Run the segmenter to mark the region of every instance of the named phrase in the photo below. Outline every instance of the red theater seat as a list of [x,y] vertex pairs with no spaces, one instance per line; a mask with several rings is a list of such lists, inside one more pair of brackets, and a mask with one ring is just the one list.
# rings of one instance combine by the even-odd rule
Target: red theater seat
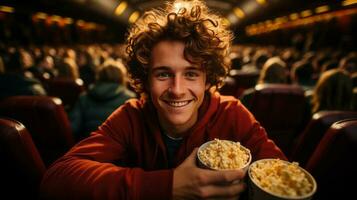
[[0,118],[0,179],[1,185],[0,190],[1,198],[12,199],[38,199],[38,191],[41,180],[46,169],[44,164],[34,144],[30,135],[25,127],[20,122],[10,119]]
[[15,96],[2,100],[0,103],[0,115],[10,117],[19,121],[24,124],[31,134],[34,141],[47,167],[52,162],[61,156],[73,146],[74,142],[69,120],[65,111],[61,103],[61,100],[57,98],[42,96]]
[[251,88],[255,86],[259,77],[259,72],[245,72],[240,70],[234,69],[232,69],[229,74],[235,81],[235,84],[237,89],[235,93],[236,93],[235,97],[239,98],[244,91],[246,89]]
[[46,88],[49,96],[53,96],[58,97],[61,99],[66,110],[70,110],[73,107],[77,100],[80,94],[85,91],[85,88],[81,79],[74,80],[65,78],[56,78],[48,80],[45,83]]
[[330,127],[321,140],[313,154],[306,165],[306,169],[313,175],[316,180],[318,185],[316,194],[315,195],[315,199],[351,199],[355,194],[356,185],[354,181],[356,180],[357,176],[356,151],[357,153],[357,118],[353,119],[347,119],[336,122]]
[[294,145],[290,159],[291,161],[295,161],[299,162],[301,166],[305,166],[308,160],[314,151],[316,147],[325,133],[328,129],[333,123],[344,119],[353,118],[357,118],[357,112],[347,111],[322,111],[315,113],[305,129],[302,133],[297,140],[296,144]]
[[235,79],[231,78],[233,77],[227,76],[224,82],[225,82],[225,83],[221,89],[220,87],[220,94],[224,95],[233,96],[237,97],[238,93],[237,94],[238,90],[238,87],[236,83]]
[[248,103],[250,110],[266,130],[270,138],[274,140],[279,147],[288,155],[289,154],[291,145],[298,132],[301,131],[309,119],[309,108],[307,100],[304,95],[304,90],[299,86],[284,84],[259,84],[255,87],[255,91]]

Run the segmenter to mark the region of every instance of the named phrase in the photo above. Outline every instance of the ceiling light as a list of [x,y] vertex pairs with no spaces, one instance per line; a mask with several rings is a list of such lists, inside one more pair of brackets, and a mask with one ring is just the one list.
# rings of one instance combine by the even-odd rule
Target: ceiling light
[[115,10],[115,15],[120,15],[124,12],[128,5],[127,2],[123,1],[122,2],[121,1]]
[[139,18],[140,14],[138,11],[133,12],[130,16],[129,19],[128,18],[129,23],[133,23]]

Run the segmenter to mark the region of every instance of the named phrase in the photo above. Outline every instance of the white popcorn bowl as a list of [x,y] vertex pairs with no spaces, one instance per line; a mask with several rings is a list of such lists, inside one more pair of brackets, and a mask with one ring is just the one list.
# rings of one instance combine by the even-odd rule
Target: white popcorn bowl
[[[218,169],[212,168],[202,161],[199,155],[199,152],[203,150],[205,148],[210,144],[214,142],[214,140],[212,140],[205,143],[200,146],[197,152],[197,156],[198,166],[201,168],[215,170],[237,170],[242,169],[244,172],[245,173],[247,172],[250,162],[251,164],[252,157],[249,149],[248,149],[242,145],[239,147],[242,149],[249,155],[248,160],[245,165],[240,168],[234,169]],[[225,140],[220,140],[222,141],[234,143],[233,141]]]
[[[312,199],[315,192],[316,192],[317,186],[316,182],[312,175],[304,169],[302,167],[298,166],[301,171],[305,174],[310,183],[312,183],[313,187],[311,191],[308,194],[296,197],[287,196],[273,193],[260,186],[252,177],[252,167],[253,167],[257,164],[263,162],[268,162],[277,159],[262,159],[254,162],[249,166],[248,173],[249,185],[248,183],[249,196],[249,200],[310,200]],[[281,160],[281,161],[286,163],[290,163],[291,162]]]

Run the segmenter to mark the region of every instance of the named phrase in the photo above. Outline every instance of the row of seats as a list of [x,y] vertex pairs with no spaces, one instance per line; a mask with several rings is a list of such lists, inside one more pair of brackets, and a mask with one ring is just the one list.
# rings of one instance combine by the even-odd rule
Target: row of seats
[[[34,182],[38,181],[45,168],[49,166],[52,162],[61,156],[73,146],[74,142],[68,118],[60,99],[52,97],[28,96],[11,97],[0,102],[0,114],[1,118],[0,123],[2,127],[0,130],[1,138],[0,144],[1,163],[5,163],[0,170],[3,172],[12,172],[13,169],[16,176],[7,185],[15,184],[22,179],[29,178],[30,182]],[[295,144],[292,153],[288,158],[292,161],[297,161],[302,166],[312,172],[312,174],[317,176],[319,180],[325,164],[320,164],[326,162],[328,166],[338,163],[350,163],[354,151],[352,143],[354,144],[357,131],[357,112],[339,111],[322,111],[315,114],[312,119]],[[263,95],[269,95],[264,98],[269,102],[270,96],[275,92],[267,87],[256,88]],[[277,139],[284,138],[283,132],[277,132],[281,134],[276,136]],[[267,124],[267,128],[273,130],[274,126],[271,124]],[[330,163],[329,161],[337,160],[342,159],[345,161]],[[290,119],[285,122],[290,124],[290,120],[296,123],[296,119]],[[15,119],[21,122],[14,121],[10,119],[4,119],[4,117]],[[271,116],[275,115],[268,110],[265,110]],[[355,120],[345,121],[340,120],[355,118]],[[350,173],[351,171],[343,170],[342,173]],[[274,108],[274,104],[266,107]],[[322,188],[327,187],[321,182]],[[21,184],[26,184],[26,181],[22,181]],[[331,171],[335,174],[340,172]],[[294,112],[286,110],[284,112]],[[279,128],[278,123],[275,128]],[[6,182],[6,178],[1,180]],[[339,179],[339,176],[333,178]],[[34,168],[27,166],[32,165]],[[12,177],[11,173],[7,174]]]
[[256,118],[266,130],[270,138],[274,140],[277,145],[281,148],[286,155],[290,154],[292,144],[296,137],[301,132],[308,122],[309,118],[309,106],[307,100],[304,95],[304,90],[300,87],[295,85],[281,84],[256,84],[253,96],[246,101],[246,105]]
[[[353,153],[357,152],[357,118],[352,119],[346,119],[333,123],[323,136],[312,156],[305,167],[315,178],[318,184],[318,189],[315,195],[314,199],[326,199],[337,196],[342,199],[345,197],[353,195],[353,184],[349,184],[354,181],[357,174],[355,170],[357,166],[354,157]],[[21,198],[34,199],[38,199],[38,193],[39,185],[46,169],[46,167],[28,131],[22,123],[12,119],[0,118],[0,155],[1,163],[0,167],[2,187],[1,192],[2,195],[6,193],[15,199]],[[20,187],[22,192],[16,192]]]
[[25,126],[21,123],[15,120],[11,119],[0,118],[0,174],[1,189],[0,190],[1,196],[10,199],[38,199],[38,190],[43,176],[46,170],[46,167],[33,141],[31,136]]
[[357,118],[357,112],[349,111],[321,111],[314,114],[312,118],[304,130],[299,136],[293,145],[292,152],[290,156],[290,161],[298,161],[301,166],[305,167],[307,163],[320,141],[323,137],[325,133],[332,124],[336,122],[341,120],[353,118]]
[[61,156],[73,146],[75,142],[68,117],[60,99],[55,97],[39,96],[15,96],[4,99],[0,103],[0,116],[8,117],[19,121],[24,124],[31,134],[36,146],[38,149],[44,161],[46,166],[48,166],[55,160]]
[[316,180],[318,185],[316,194],[314,195],[314,199],[351,199],[355,193],[355,185],[354,181],[357,177],[357,171],[356,173],[357,166],[355,158],[357,150],[357,118],[352,119],[347,119],[336,122],[329,128],[322,138],[308,162],[305,168],[313,175]]
[[232,69],[227,77],[223,86],[220,90],[221,94],[234,96],[238,98],[243,94],[244,90],[251,88],[255,86],[259,77],[259,72],[245,72],[241,70],[233,69]]
[[84,92],[85,91],[85,87],[82,80],[80,79],[75,80],[68,78],[52,78],[54,79],[42,80],[42,81],[45,88],[47,92],[48,96],[52,96],[57,97],[61,99],[64,107],[67,111],[71,109],[75,104],[80,94]]

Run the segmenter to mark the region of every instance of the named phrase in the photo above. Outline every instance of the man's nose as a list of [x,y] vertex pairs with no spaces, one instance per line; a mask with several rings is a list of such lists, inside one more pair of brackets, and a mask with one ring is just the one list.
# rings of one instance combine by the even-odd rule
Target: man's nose
[[179,97],[180,96],[184,94],[184,82],[180,76],[175,76],[173,79],[170,89],[170,93],[174,95]]

